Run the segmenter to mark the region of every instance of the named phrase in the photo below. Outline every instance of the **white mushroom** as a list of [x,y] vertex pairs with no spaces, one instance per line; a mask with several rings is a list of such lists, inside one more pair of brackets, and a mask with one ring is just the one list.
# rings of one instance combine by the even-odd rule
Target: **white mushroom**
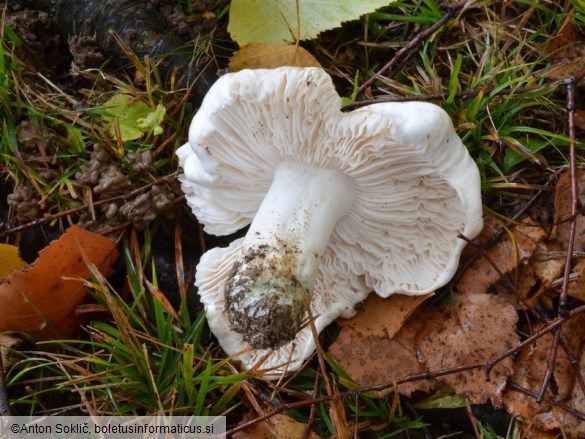
[[458,234],[473,238],[482,228],[482,216],[479,171],[457,135],[447,114],[437,105],[416,102],[379,104],[342,114],[340,100],[328,75],[320,69],[284,67],[272,70],[247,70],[223,76],[213,85],[191,125],[188,142],[177,151],[184,174],[180,179],[189,205],[208,233],[225,236],[250,224],[247,234],[225,249],[217,248],[204,254],[199,265],[196,281],[211,329],[228,355],[236,354],[246,370],[258,365],[278,371],[297,369],[316,347],[307,317],[312,314],[317,333],[339,316],[349,318],[355,313],[354,308],[372,289],[383,298],[395,293],[415,295],[428,293],[450,281],[457,267],[460,253],[465,244]]

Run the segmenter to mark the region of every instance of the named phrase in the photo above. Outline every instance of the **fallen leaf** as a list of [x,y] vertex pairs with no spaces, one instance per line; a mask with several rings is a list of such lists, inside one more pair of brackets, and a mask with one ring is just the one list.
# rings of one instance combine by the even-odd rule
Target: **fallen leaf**
[[558,243],[554,242],[539,242],[535,251],[531,258],[523,264],[519,265],[516,271],[513,275],[508,276],[508,279],[513,282],[516,292],[512,292],[502,282],[495,285],[496,292],[518,308],[525,308],[524,304],[521,304],[516,294],[525,299],[524,301],[530,309],[535,306],[537,302],[545,300],[548,302],[556,297],[558,293],[554,284],[563,273],[565,257],[548,257],[554,255],[563,254],[563,252],[558,252]]
[[[486,293],[491,286],[501,278],[500,273],[506,274],[517,268],[520,263],[529,259],[536,248],[537,244],[547,236],[543,229],[537,226],[521,225],[513,228],[503,234],[495,244],[485,250],[487,256],[479,256],[463,274],[457,285],[457,290],[462,293],[481,294]],[[486,215],[483,229],[477,239],[486,246],[502,228],[502,222],[490,215]],[[528,217],[521,222],[533,222]],[[498,270],[492,265],[489,259],[494,263]]]
[[576,126],[578,129],[585,131],[585,110],[582,110],[578,109],[575,111],[574,122]]
[[366,336],[371,335],[387,339],[392,338],[400,329],[408,318],[418,307],[423,302],[428,298],[433,296],[434,293],[418,296],[411,296],[396,294],[386,299],[374,294],[369,295],[364,304],[364,309],[351,319],[339,319],[338,324],[342,327],[348,327],[352,328],[361,335]]
[[585,259],[579,259],[575,264],[573,268],[573,273],[576,273],[578,275],[578,279],[575,281],[570,283],[567,290],[568,295],[585,303]]
[[230,71],[234,72],[246,69],[275,68],[283,66],[310,67],[321,67],[320,63],[307,50],[300,46],[292,45],[267,45],[256,43],[248,43],[240,48],[231,58],[229,63]]
[[[529,421],[535,428],[547,431],[558,429],[564,429],[575,425],[577,419],[571,416],[558,416],[560,412],[554,409],[551,405],[544,402],[540,404],[522,393],[507,389],[503,396],[503,401],[507,411],[514,415],[519,416]],[[509,380],[519,385],[538,394],[546,372],[553,336],[552,334],[545,334],[533,343],[526,346],[521,352],[514,364],[514,373]],[[574,372],[569,359],[563,349],[559,348],[557,354],[553,374],[553,381],[545,393],[545,400],[554,400],[571,407],[577,404],[584,413],[583,399],[580,387],[575,383]],[[585,366],[581,346],[582,341],[585,335],[585,315],[576,315],[563,325],[561,332],[562,337],[574,357],[578,358],[581,353],[581,366]]]
[[552,61],[552,65],[547,72],[547,79],[552,80],[558,80],[566,78],[572,75],[579,76],[585,67],[585,42],[580,38],[569,16],[561,26],[555,37],[551,39],[544,49],[544,54]]
[[[299,422],[288,416],[281,414],[277,414],[263,421],[255,424],[241,431],[234,434],[232,438],[239,439],[297,439],[302,437],[307,425]],[[318,439],[318,436],[310,430],[307,439]],[[243,422],[246,422],[253,418],[251,416],[246,416]]]
[[418,409],[451,409],[465,407],[469,404],[464,396],[457,395],[450,386],[446,386],[435,392],[427,398],[414,404],[413,406]]
[[551,253],[559,251],[558,243],[554,242],[543,242],[539,243],[535,257],[530,265],[533,267],[535,275],[542,285],[548,288],[556,280],[563,274],[566,257],[566,253],[561,257],[548,257],[548,255],[556,254],[558,253]]
[[[402,301],[392,296],[388,299],[382,299],[372,294],[365,300],[363,308],[354,319],[337,321],[343,328],[328,352],[361,387],[392,382],[407,375],[426,371],[417,356],[415,341],[416,335],[424,323],[424,313],[418,309],[405,323],[404,319],[414,310],[399,312],[396,305]],[[409,396],[416,390],[429,391],[433,388],[433,380],[424,380],[401,384],[398,388],[399,393]],[[395,390],[392,388],[379,393],[383,395]],[[394,313],[402,315],[394,318]],[[397,296],[403,298],[409,296]]]
[[[564,250],[568,248],[570,224],[572,198],[571,193],[571,172],[565,172],[560,176],[556,186],[555,199],[555,215],[554,220],[555,226],[553,227],[552,236],[556,238]],[[574,251],[585,251],[585,216],[579,214],[576,218],[576,230],[574,244]],[[577,169],[576,175],[578,198],[581,205],[585,204],[585,170]]]
[[19,331],[26,332],[38,339],[70,338],[77,332],[78,324],[75,315],[75,307],[86,298],[87,289],[83,281],[89,277],[88,263],[94,264],[105,277],[112,272],[112,266],[117,257],[117,253],[114,243],[106,238],[72,225],[58,240],[50,243],[48,247],[40,251],[39,256],[35,263],[25,269],[14,272],[0,282],[0,331]]
[[[555,422],[562,426],[562,431],[572,438],[581,438],[585,437],[585,422],[579,419],[571,413],[554,406],[551,416]],[[575,381],[570,398],[569,406],[576,411],[581,414],[585,413],[585,395],[579,385]],[[582,351],[578,367],[582,373],[585,369],[585,351]],[[538,416],[538,422],[552,422],[539,416]]]
[[165,107],[160,104],[153,110],[145,103],[132,96],[124,94],[120,94],[113,97],[106,102],[102,118],[106,120],[109,124],[109,131],[112,136],[116,137],[117,126],[123,141],[138,139],[147,133],[151,132],[155,135],[162,133],[162,128],[160,125],[164,118],[166,111]]
[[[417,334],[417,343],[420,355],[429,370],[439,370],[486,361],[500,355],[514,346],[519,340],[515,327],[518,317],[514,307],[499,296],[484,294],[469,294],[458,297],[457,303],[441,305],[434,310],[432,315],[425,315],[425,327]],[[490,381],[488,382],[483,371],[476,369],[443,376],[437,379],[450,385],[457,393],[467,395],[473,403],[484,403],[489,399],[497,406],[501,405],[501,394],[507,379],[512,373],[512,358],[507,358],[494,366],[490,374]]]
[[12,335],[6,334],[0,334],[0,355],[2,359],[2,363],[5,371],[11,366],[19,360],[13,358],[13,357],[10,353],[11,348],[12,349],[22,342],[22,340]]
[[0,244],[0,278],[4,278],[14,270],[18,270],[26,266],[26,262],[21,259],[19,255],[19,250],[17,246],[6,244]]
[[[339,0],[326,2],[313,0],[301,0],[299,9],[300,15],[297,20],[296,0],[235,0],[231,2],[228,30],[233,40],[237,42],[240,46],[252,42],[267,44],[287,44],[295,41],[298,33],[299,40],[311,39],[317,36],[320,32],[340,26],[343,22],[356,19],[362,15],[389,4],[389,0]],[[298,27],[297,22],[300,22],[300,31]]]

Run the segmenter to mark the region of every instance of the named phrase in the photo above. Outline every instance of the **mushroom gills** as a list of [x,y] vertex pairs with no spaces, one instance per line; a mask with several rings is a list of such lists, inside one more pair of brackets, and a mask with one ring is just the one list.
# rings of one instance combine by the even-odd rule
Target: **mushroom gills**
[[225,288],[226,312],[232,329],[241,334],[244,340],[257,349],[276,349],[293,340],[302,327],[308,311],[320,260],[338,221],[349,211],[354,199],[353,182],[339,170],[317,168],[301,164],[285,163],[276,168],[272,183],[247,233],[242,246],[243,251],[234,266]]

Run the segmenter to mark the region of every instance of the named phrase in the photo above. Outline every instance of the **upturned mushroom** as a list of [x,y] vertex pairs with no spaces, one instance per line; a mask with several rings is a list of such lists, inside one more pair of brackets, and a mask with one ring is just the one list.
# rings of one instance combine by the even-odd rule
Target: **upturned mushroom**
[[222,76],[209,91],[191,124],[188,142],[176,151],[185,174],[180,179],[187,201],[208,234],[226,235],[250,225],[245,237],[235,241],[227,248],[214,248],[203,255],[197,268],[196,283],[211,329],[226,352],[242,361],[245,370],[258,366],[278,372],[296,370],[316,349],[309,319],[318,333],[339,316],[350,318],[356,313],[354,307],[373,290],[384,298],[396,293],[412,295],[426,294],[446,284],[454,274],[465,242],[457,236],[475,237],[483,227],[479,171],[455,131],[448,115],[437,105],[417,102],[376,104],[346,113],[340,112],[341,102],[329,76],[322,69],[284,67],[271,70],[247,70]]

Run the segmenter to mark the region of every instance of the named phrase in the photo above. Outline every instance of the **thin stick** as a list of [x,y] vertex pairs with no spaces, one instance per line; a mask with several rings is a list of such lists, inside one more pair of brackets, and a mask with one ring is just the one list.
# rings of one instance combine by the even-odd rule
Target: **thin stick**
[[6,384],[4,371],[3,360],[0,352],[0,416],[13,415],[10,405],[8,396],[8,392]]
[[461,9],[467,4],[467,0],[461,0],[456,3],[447,5],[447,11],[441,19],[431,26],[418,34],[406,45],[397,52],[392,59],[361,86],[358,90],[358,94],[363,93],[365,89],[369,88],[380,75],[390,72],[393,67],[405,58],[410,55],[419,44],[441,27]]
[[[426,101],[443,101],[449,97],[449,91],[442,93],[438,93],[422,95],[398,96],[387,96],[389,95],[378,96],[374,99],[352,102],[342,106],[342,110],[346,111],[361,107],[378,103],[391,102]],[[521,93],[541,90],[547,88],[554,88],[566,81],[562,79],[543,83],[538,85],[515,88],[507,88],[496,91],[488,89],[475,89],[456,92],[454,96],[460,99],[465,99],[475,97],[481,94],[492,96],[509,95],[515,93]]]
[[[90,205],[84,205],[79,207],[66,210],[55,214],[47,215],[46,216],[21,225],[5,229],[0,232],[0,238],[31,228],[45,224],[57,219],[85,211],[89,209]],[[158,180],[147,184],[136,189],[128,193],[93,202],[92,206],[107,204],[117,201],[126,200],[145,191],[153,186],[167,182],[176,180],[178,172],[166,176]]]
[[[402,378],[392,382],[364,387],[340,393],[337,395],[331,395],[299,401],[292,403],[283,404],[279,407],[259,417],[241,424],[226,433],[228,437],[255,424],[287,410],[295,409],[306,406],[331,401],[336,398],[343,398],[369,392],[385,390],[404,383],[422,380],[427,380],[473,369],[482,369],[487,372],[492,369],[495,365],[506,358],[511,356],[544,335],[553,331],[571,318],[576,315],[585,313],[585,305],[584,305],[567,312],[567,317],[559,317],[548,326],[540,330],[520,343],[516,346],[486,362],[479,362],[440,370],[424,372],[406,375]],[[585,420],[585,414],[571,410],[571,412],[581,419]],[[564,410],[564,406],[558,406]]]
[[[579,198],[577,184],[576,156],[575,149],[575,127],[574,123],[575,107],[575,89],[576,81],[574,76],[566,80],[567,90],[567,104],[570,156],[571,198],[571,217],[565,262],[562,287],[558,307],[558,316],[563,318],[567,313],[567,294],[571,271],[576,231],[576,215],[578,211]],[[561,334],[561,326],[555,331],[549,354],[547,361],[547,368],[536,401],[540,403],[543,399],[546,391],[554,374],[554,370]],[[580,384],[584,383],[578,369],[576,372],[579,378]]]

